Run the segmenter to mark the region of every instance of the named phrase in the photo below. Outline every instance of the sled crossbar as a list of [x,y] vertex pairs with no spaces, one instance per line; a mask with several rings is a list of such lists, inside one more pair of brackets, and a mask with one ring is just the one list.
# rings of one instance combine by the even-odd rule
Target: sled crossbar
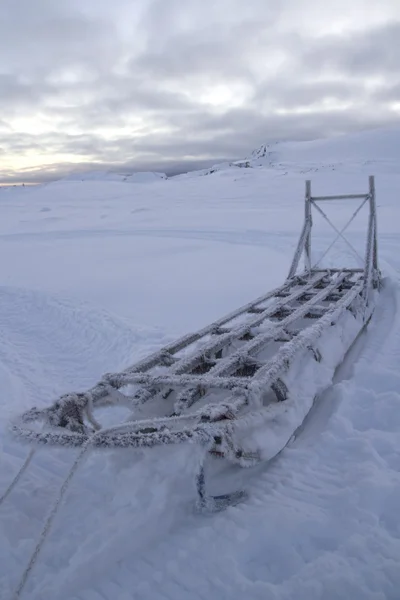
[[[330,268],[329,271],[331,273],[336,273],[340,272],[349,273],[364,273],[364,269],[362,268],[342,268],[344,269],[336,268]],[[313,268],[313,273],[325,273],[326,269],[317,268]]]
[[346,195],[342,195],[324,196],[311,196],[310,199],[312,201],[329,201],[338,200],[359,199],[365,199],[369,198],[369,194],[350,194]]

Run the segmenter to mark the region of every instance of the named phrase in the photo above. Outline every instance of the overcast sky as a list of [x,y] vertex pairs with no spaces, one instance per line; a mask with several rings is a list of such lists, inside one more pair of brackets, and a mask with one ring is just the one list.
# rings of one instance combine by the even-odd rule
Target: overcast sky
[[164,170],[177,165],[182,168],[208,160],[242,157],[264,142],[289,139],[304,140],[400,122],[400,0],[169,0],[0,0],[0,181],[29,181],[51,178],[82,164],[87,168],[116,168],[123,165]]

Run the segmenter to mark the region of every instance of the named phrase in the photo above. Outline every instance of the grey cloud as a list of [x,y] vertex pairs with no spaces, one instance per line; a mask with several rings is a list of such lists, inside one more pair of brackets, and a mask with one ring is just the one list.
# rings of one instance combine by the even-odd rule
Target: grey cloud
[[265,59],[276,41],[274,26],[277,18],[282,10],[280,3],[261,0],[248,0],[244,3],[237,0],[188,0],[184,3],[179,0],[155,0],[142,20],[146,31],[146,49],[141,55],[132,59],[130,67],[133,73],[156,77],[163,81],[168,81],[196,83],[241,81],[257,85],[253,70],[254,61]]
[[400,102],[400,74],[397,81],[391,84],[382,86],[376,90],[373,94],[376,99],[380,101],[393,102]]
[[17,75],[5,73],[0,73],[0,107],[14,114],[25,107],[31,108],[35,106],[40,106],[47,96],[57,94],[59,92],[46,82],[40,81],[33,81],[27,82]]
[[[217,160],[223,157],[240,158],[262,142],[283,139],[311,139],[337,133],[388,124],[400,119],[388,104],[399,100],[400,72],[397,59],[400,54],[400,23],[393,19],[386,24],[351,35],[307,36],[300,32],[295,22],[288,28],[290,5],[312,10],[312,0],[280,3],[263,0],[139,0],[133,3],[128,0],[95,0],[60,2],[53,0],[3,0],[0,4],[0,107],[2,111],[0,153],[23,155],[33,150],[44,157],[70,153],[96,165],[173,165],[175,169],[183,168],[187,155],[197,159]],[[207,106],[197,98],[203,90],[221,83],[234,90],[243,88],[248,96],[244,107]],[[34,118],[39,112],[54,124],[54,130],[39,136],[12,130],[14,117]],[[44,167],[44,177],[55,176],[58,167]],[[370,89],[370,76],[381,78],[381,84]],[[38,178],[41,174],[36,170],[24,171],[24,176]],[[348,106],[339,111],[334,102]],[[15,176],[2,171],[2,179]],[[297,114],[305,106],[311,112]],[[64,162],[59,168],[61,173],[67,168]],[[280,27],[285,16],[286,30]]]
[[266,107],[291,109],[319,104],[326,100],[333,100],[342,102],[351,101],[360,98],[366,91],[365,86],[363,82],[345,80],[339,81],[298,81],[293,77],[277,77],[267,81],[258,87],[254,96],[254,102]]
[[[131,67],[133,74],[138,72],[162,79],[189,80],[202,76],[208,80],[214,80],[221,77],[225,80],[252,80],[251,63],[252,46],[255,38],[265,29],[265,25],[258,22],[246,22],[239,25],[234,25],[231,29],[220,31],[218,27],[209,27],[200,31],[194,36],[192,32],[184,32],[178,34],[164,46],[154,49],[151,45],[147,53],[132,61]],[[267,39],[263,44],[263,51],[267,50]]]
[[333,70],[342,73],[347,73],[354,75],[399,74],[400,67],[399,63],[400,49],[400,22],[391,22],[368,31],[363,31],[355,34],[344,36],[330,36],[312,45],[310,50],[305,51],[302,58],[309,67]]
[[[179,156],[181,154],[204,155],[212,147],[215,156],[229,156],[244,157],[251,149],[266,141],[292,140],[294,130],[298,140],[307,140],[334,135],[348,131],[357,131],[367,126],[371,128],[396,122],[396,117],[389,111],[379,115],[372,111],[366,115],[361,116],[356,108],[351,111],[333,111],[327,114],[322,111],[309,114],[295,114],[282,116],[270,115],[261,116],[246,110],[238,110],[221,117],[216,116],[212,117],[206,114],[198,116],[196,126],[191,129],[191,135],[190,140],[183,135],[177,136],[172,140],[152,138],[145,139],[140,147],[147,151],[158,152],[163,151],[165,155]],[[325,135],[321,136],[323,130]],[[208,136],[203,135],[207,132]]]
[[95,14],[89,17],[70,4],[48,0],[3,0],[0,4],[0,68],[3,73],[17,72],[29,79],[36,74],[58,73],[62,68],[78,65],[87,65],[92,68],[101,68],[110,64],[116,55],[114,26],[112,22],[106,22],[96,18]]

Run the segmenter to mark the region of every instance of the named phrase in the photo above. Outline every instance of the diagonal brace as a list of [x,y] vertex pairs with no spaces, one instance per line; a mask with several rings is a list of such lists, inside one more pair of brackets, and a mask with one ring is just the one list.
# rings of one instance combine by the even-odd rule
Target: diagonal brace
[[364,260],[353,246],[347,239],[343,234],[352,222],[363,207],[369,198],[369,196],[367,196],[354,213],[350,219],[340,231],[330,220],[324,211],[319,207],[315,201],[311,202],[320,213],[323,217],[334,230],[337,234],[336,238],[333,241],[327,249],[322,256],[314,266],[315,267],[319,265],[323,259],[334,245],[340,237],[343,240],[362,263],[364,265]]

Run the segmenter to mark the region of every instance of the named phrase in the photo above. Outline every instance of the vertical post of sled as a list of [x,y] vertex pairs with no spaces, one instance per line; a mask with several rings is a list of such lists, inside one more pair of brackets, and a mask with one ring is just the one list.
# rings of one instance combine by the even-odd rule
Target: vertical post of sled
[[378,263],[377,232],[377,223],[376,208],[375,185],[375,181],[374,176],[369,176],[369,190],[371,207],[374,217],[373,243],[373,259],[374,281],[374,286],[378,276],[379,269],[378,268]]
[[368,304],[368,298],[372,283],[374,288],[378,287],[379,274],[377,256],[377,239],[376,216],[375,185],[374,176],[369,176],[369,211],[368,232],[365,259],[364,284],[364,299]]
[[215,496],[207,494],[206,489],[204,463],[202,463],[196,476],[197,502],[197,510],[200,512],[207,513],[217,512],[225,509],[230,506],[234,506],[246,499],[248,496],[246,492],[242,490],[235,491],[233,492]]
[[291,265],[288,276],[289,279],[295,276],[301,257],[304,250],[305,256],[305,267],[309,275],[311,270],[311,230],[312,226],[311,203],[311,181],[307,179],[306,183],[305,206],[305,217],[302,231],[298,243]]
[[311,180],[306,180],[305,205],[305,221],[307,225],[307,232],[305,240],[305,270],[309,275],[311,271],[311,228],[312,224],[311,201]]
[[207,499],[205,487],[205,477],[204,468],[203,464],[202,464],[196,477],[196,484],[198,499],[197,505],[199,510],[205,510],[207,507]]

